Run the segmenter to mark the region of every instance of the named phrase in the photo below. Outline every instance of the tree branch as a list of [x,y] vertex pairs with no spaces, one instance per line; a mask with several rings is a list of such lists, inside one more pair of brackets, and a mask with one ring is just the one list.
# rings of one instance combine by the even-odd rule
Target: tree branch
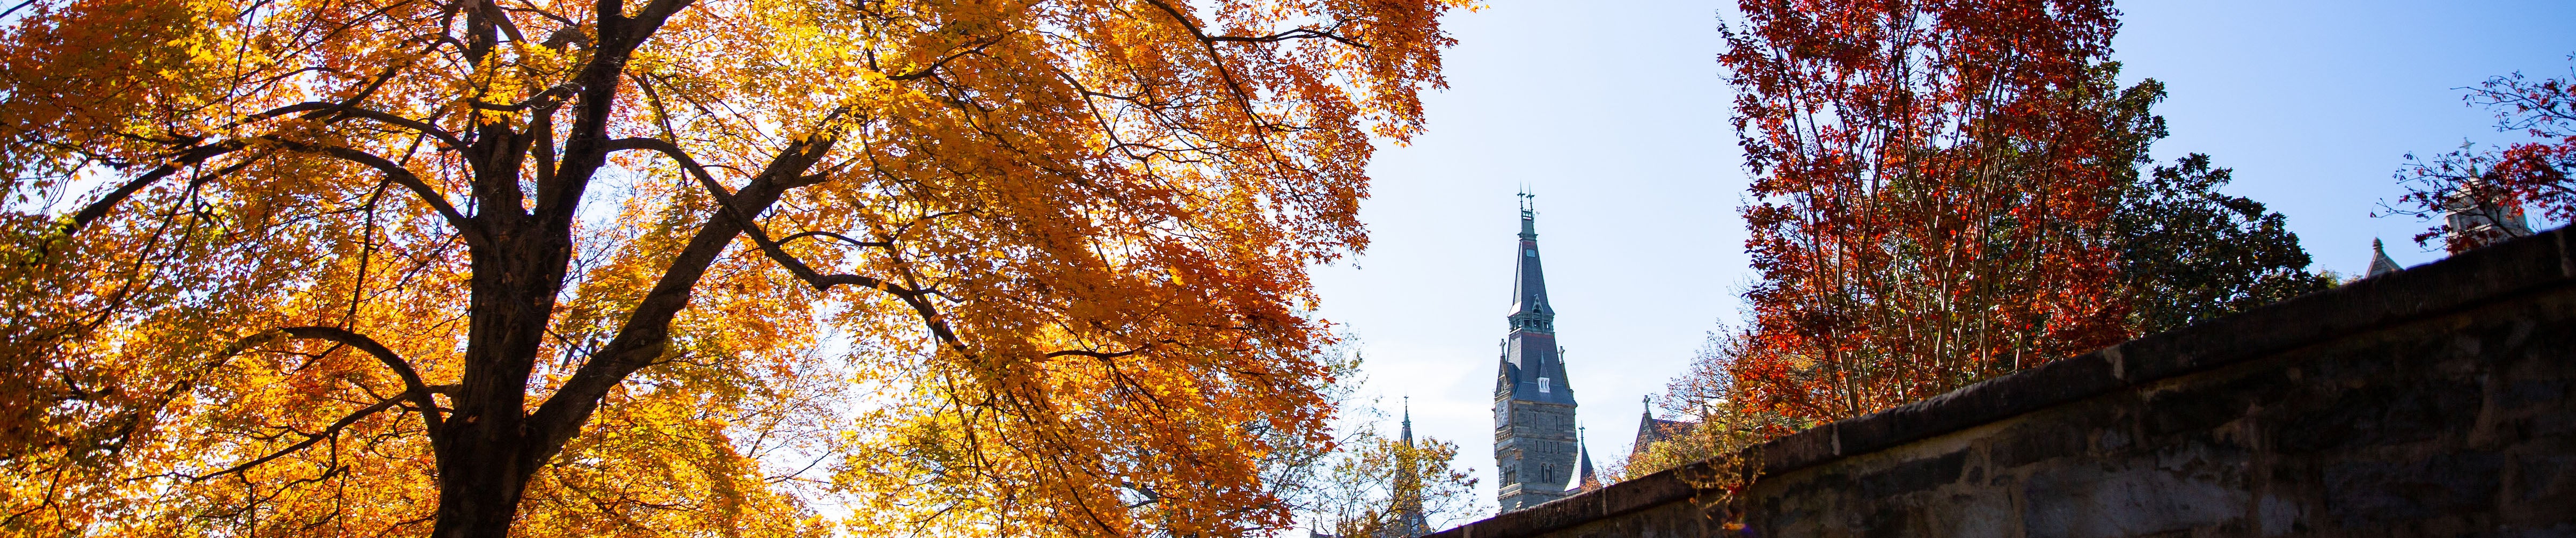
[[236,126],[300,112],[315,112],[307,118],[318,116],[326,117],[329,113],[350,117],[368,119],[413,130],[439,140],[451,149],[461,149],[466,145],[454,134],[426,122],[380,111],[356,107],[353,102],[342,102],[338,103],[314,101],[283,106],[247,116],[226,126]]
[[349,426],[366,417],[394,406],[404,399],[422,393],[407,389],[403,394],[393,396],[343,417],[319,433],[305,434],[307,439],[283,449],[242,464],[209,474],[189,476],[189,480],[198,482],[226,475],[239,473],[274,460],[307,448],[324,440],[332,438]]
[[1008,36],[1010,32],[1005,32],[981,41],[966,49],[958,51],[935,61],[931,64],[913,72],[897,75],[889,75],[888,80],[906,81],[924,78],[930,76],[951,61],[972,54],[977,54]]
[[1116,352],[1101,352],[1082,350],[1066,350],[1047,353],[1042,357],[1053,358],[1068,356],[1079,356],[1100,359],[1110,359],[1133,355],[1151,350],[1161,345],[1178,344],[1178,340],[1166,339],[1128,350]]
[[649,137],[629,137],[611,140],[602,145],[605,150],[611,152],[626,150],[649,150],[659,152],[672,159],[697,180],[711,185],[715,184],[715,180],[707,169],[681,148],[675,144],[665,140]]
[[[532,438],[543,449],[527,452],[527,465],[541,464],[573,436],[610,390],[631,373],[651,363],[668,342],[671,321],[689,301],[698,282],[736,236],[789,189],[805,181],[805,175],[834,145],[838,132],[825,131],[802,137],[785,147],[738,195],[719,199],[720,209],[694,234],[645,297],[637,303],[616,335],[588,358],[526,421]],[[651,142],[629,141],[634,147],[647,149]],[[700,178],[712,184],[711,175]],[[833,124],[828,117],[822,124]]]
[[432,394],[439,391],[428,385],[412,366],[389,348],[368,336],[336,327],[306,326],[280,328],[244,339],[250,345],[282,335],[286,337],[329,341],[354,347],[371,355],[387,366],[405,384],[406,394],[415,395],[415,404],[419,406],[424,424],[434,433],[440,431],[444,418],[439,414]]
[[1320,30],[1308,28],[1298,28],[1264,36],[1242,36],[1210,35],[1200,34],[1199,38],[1205,41],[1216,42],[1239,42],[1270,43],[1295,39],[1316,38],[1323,38],[1360,48],[1371,48],[1367,44],[1356,41],[1328,30]]
[[366,152],[339,146],[323,146],[263,135],[262,139],[272,141],[289,150],[324,155],[372,167],[386,174],[390,180],[411,190],[422,200],[472,241],[481,242],[487,239],[482,228],[455,208],[441,193],[404,167],[388,159]]
[[840,241],[851,246],[862,247],[878,247],[885,248],[894,246],[891,241],[862,241],[834,232],[816,230],[796,233],[776,240],[782,245],[804,237],[825,237]]
[[[1299,28],[1262,36],[1244,36],[1212,35],[1207,33],[1195,23],[1183,15],[1182,11],[1163,0],[1146,0],[1172,16],[1191,32],[1195,38],[1205,43],[1226,42],[1270,43],[1295,39],[1316,38],[1324,38],[1361,48],[1370,48],[1367,45],[1337,34],[1329,30],[1320,30],[1308,28]],[[1335,27],[1338,28],[1340,24],[1348,21],[1337,21]]]
[[552,181],[538,185],[535,213],[553,218],[569,218],[579,201],[593,172],[605,164],[609,140],[607,132],[616,103],[617,80],[636,49],[672,15],[689,4],[692,0],[653,0],[630,18],[623,15],[621,2],[603,1],[597,15],[598,46],[592,58],[570,82],[576,88],[574,113]]
[[246,148],[248,144],[245,140],[236,138],[190,148],[179,152],[165,163],[103,195],[100,199],[87,205],[59,228],[57,232],[67,238],[78,233],[89,224],[107,215],[115,206],[151,184],[175,174],[185,168],[199,164],[206,160]]

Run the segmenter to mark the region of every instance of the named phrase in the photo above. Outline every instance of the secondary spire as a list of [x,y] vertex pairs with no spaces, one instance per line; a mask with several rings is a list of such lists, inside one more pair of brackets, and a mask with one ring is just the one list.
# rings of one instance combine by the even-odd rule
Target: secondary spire
[[1401,431],[1400,440],[1409,447],[1413,439],[1409,408],[1409,395],[1404,397],[1403,410],[1403,417],[1401,423]]

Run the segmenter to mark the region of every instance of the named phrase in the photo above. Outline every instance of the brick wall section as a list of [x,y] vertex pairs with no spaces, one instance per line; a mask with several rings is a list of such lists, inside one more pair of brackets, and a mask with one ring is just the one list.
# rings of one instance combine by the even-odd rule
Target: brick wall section
[[[1746,452],[1762,468],[1745,505],[1750,536],[1904,536],[2150,537],[2225,536],[2576,536],[2576,257],[2570,232],[2563,228],[1987,381],[1921,402],[1795,434]],[[1722,536],[1695,499],[1707,498],[1679,476],[1708,471],[1692,465],[1438,533],[1442,538]]]

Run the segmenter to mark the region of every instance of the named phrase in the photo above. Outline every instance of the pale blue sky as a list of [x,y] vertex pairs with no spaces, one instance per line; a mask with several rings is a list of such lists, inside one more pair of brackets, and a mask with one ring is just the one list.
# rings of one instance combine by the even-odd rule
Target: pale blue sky
[[[1570,1],[1488,0],[1488,7],[1446,21],[1460,43],[1446,58],[1450,89],[1427,96],[1429,131],[1408,147],[1386,148],[1373,165],[1374,197],[1363,206],[1374,244],[1364,256],[1317,272],[1325,316],[1362,336],[1371,383],[1363,394],[1382,396],[1389,417],[1402,396],[1411,395],[1417,432],[1461,443],[1460,463],[1477,469],[1479,502],[1490,511],[1492,484],[1490,389],[1509,296],[1516,187],[1527,183],[1538,196],[1540,240],[1573,386],[1601,464],[1624,452],[1633,435],[1643,394],[1659,392],[1716,324],[1737,316],[1737,290],[1749,280],[1738,208],[1746,179],[1727,114],[1730,95],[1713,60],[1721,46],[1715,28],[1733,1]],[[2166,82],[2172,97],[2159,107],[2174,133],[2155,147],[2162,161],[2199,151],[2238,171],[2231,193],[2252,197],[2285,214],[2321,268],[2350,274],[2366,267],[2371,237],[2387,238],[2396,261],[2410,265],[2437,259],[2405,240],[2423,226],[2408,218],[2369,218],[2378,201],[2401,194],[2390,178],[2406,153],[2430,154],[2455,147],[2465,138],[2487,143],[2521,138],[2495,132],[2490,113],[2461,106],[2459,87],[2517,70],[2539,76],[2564,76],[2576,47],[2576,1],[2221,1],[2122,2],[2124,27],[2115,43],[2127,82],[2153,77]]]

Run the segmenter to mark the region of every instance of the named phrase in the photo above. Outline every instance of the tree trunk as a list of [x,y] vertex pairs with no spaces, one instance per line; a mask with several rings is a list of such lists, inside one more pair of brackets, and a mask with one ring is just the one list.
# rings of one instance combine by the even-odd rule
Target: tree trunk
[[534,470],[521,467],[516,449],[525,449],[524,445],[517,443],[501,443],[476,448],[483,450],[456,450],[439,462],[440,494],[432,536],[438,538],[498,538],[506,536],[515,518],[517,506],[524,493],[527,480]]
[[569,223],[550,215],[530,216],[508,207],[486,207],[481,218],[490,233],[488,243],[471,249],[472,269],[468,340],[461,383],[452,398],[455,414],[444,423],[444,431],[431,433],[438,457],[439,501],[432,536],[440,538],[499,538],[507,535],[530,478],[554,451],[536,434],[544,426],[530,423],[526,402],[528,384],[570,257]]

